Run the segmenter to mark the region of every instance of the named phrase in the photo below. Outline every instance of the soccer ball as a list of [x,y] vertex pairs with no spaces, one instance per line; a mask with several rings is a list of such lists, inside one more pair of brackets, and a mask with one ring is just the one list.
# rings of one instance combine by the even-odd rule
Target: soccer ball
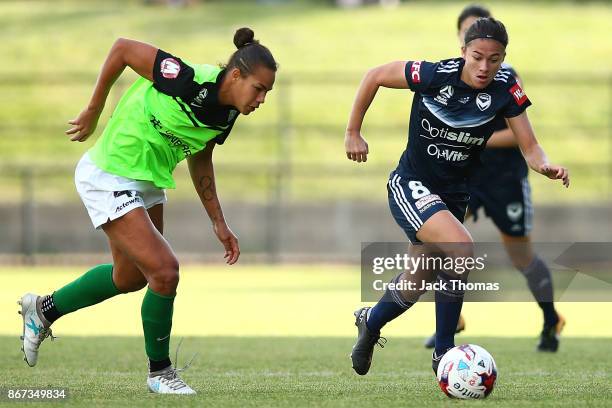
[[483,348],[477,345],[471,344],[457,346],[445,353],[440,362],[437,372],[437,378],[440,388],[449,398],[470,399],[481,399],[485,398],[492,392],[497,376],[497,370],[495,362],[492,356]]

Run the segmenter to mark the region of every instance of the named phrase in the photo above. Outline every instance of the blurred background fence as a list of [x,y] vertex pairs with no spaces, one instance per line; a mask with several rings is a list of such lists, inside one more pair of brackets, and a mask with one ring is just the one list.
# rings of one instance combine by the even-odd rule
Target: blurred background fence
[[[356,260],[360,241],[403,239],[387,211],[385,185],[387,173],[393,169],[406,142],[407,116],[389,118],[388,123],[367,124],[363,131],[371,145],[373,159],[365,165],[357,165],[344,159],[343,148],[344,114],[333,121],[314,117],[304,121],[300,112],[300,93],[308,87],[310,96],[323,105],[329,92],[354,93],[361,74],[313,73],[302,72],[280,80],[271,98],[276,112],[267,123],[251,126],[243,119],[226,144],[217,148],[215,158],[219,192],[231,224],[239,233],[245,256],[270,262],[289,260]],[[542,143],[564,156],[558,160],[570,168],[573,176],[572,189],[566,192],[560,186],[536,175],[531,176],[537,204],[536,233],[541,240],[603,240],[609,237],[608,225],[612,195],[612,111],[612,75],[593,76],[581,73],[540,75],[527,72],[523,76],[528,88],[556,101],[555,106],[572,103],[571,115],[556,115],[554,120],[536,120],[536,128]],[[26,160],[6,160],[1,164],[0,188],[5,192],[0,207],[3,237],[0,249],[4,260],[33,263],[42,258],[47,262],[61,254],[61,262],[81,259],[106,250],[103,234],[92,231],[73,186],[74,163],[65,163],[61,147],[55,150],[59,164],[51,157],[41,157],[33,144]],[[167,233],[176,249],[189,259],[200,260],[216,259],[220,248],[210,234],[206,217],[193,190],[185,166],[177,169],[178,190],[169,192],[170,203],[167,207]],[[58,145],[68,145],[61,123],[32,123],[19,136],[36,140],[39,135],[51,135]],[[72,74],[69,81],[57,79],[52,83],[23,78],[15,83],[24,88],[64,86],[89,88],[95,80],[92,76]],[[581,104],[572,97],[581,93],[600,96],[605,117],[582,121]],[[497,240],[495,232],[486,221],[475,225],[483,240]],[[14,141],[10,131],[18,126],[5,123],[0,129],[5,136],[0,144],[4,150]],[[551,230],[555,225],[574,234],[558,236]],[[128,83],[122,80],[114,93],[119,96]],[[239,147],[226,158],[224,150],[234,145]],[[411,95],[404,95],[404,110],[408,109]],[[3,79],[0,89],[16,84]],[[263,154],[257,154],[251,149],[261,149]],[[259,146],[240,146],[244,143]]]
[[[210,63],[228,58],[234,28],[249,24],[281,63],[276,83],[264,106],[252,116],[240,118],[227,142],[214,151],[218,191],[229,223],[239,236],[244,258],[268,262],[297,261],[357,261],[361,241],[405,239],[387,210],[386,179],[405,147],[412,92],[381,89],[367,116],[363,131],[372,151],[365,165],[346,161],[343,144],[344,130],[354,94],[366,69],[386,61],[413,58],[436,60],[458,54],[453,23],[464,2],[409,2],[394,10],[370,8],[342,12],[321,2],[296,1],[287,6],[266,6],[253,2],[226,2],[194,3],[186,10],[144,7],[142,2],[95,1],[85,2],[40,2],[33,9],[21,2],[0,3],[0,34],[4,40],[6,67],[0,85],[0,263],[85,262],[107,251],[104,234],[94,231],[72,184],[74,164],[104,127],[113,107],[135,76],[127,70],[113,89],[95,135],[84,144],[67,142],[65,123],[86,105],[100,65],[113,40],[121,35],[146,40],[182,57]],[[536,174],[530,174],[536,209],[534,239],[542,241],[600,241],[612,239],[612,74],[610,70],[609,4],[519,3],[498,2],[490,6],[510,29],[511,40],[508,61],[517,68],[533,105],[528,111],[539,139],[552,161],[570,167],[573,184],[568,191]],[[221,252],[183,164],[176,170],[177,189],[168,192],[169,202],[166,208],[166,236],[183,259],[196,261],[221,260]],[[467,226],[478,241],[497,241],[499,236],[490,222],[484,220]],[[434,24],[429,16],[436,15],[439,21]]]

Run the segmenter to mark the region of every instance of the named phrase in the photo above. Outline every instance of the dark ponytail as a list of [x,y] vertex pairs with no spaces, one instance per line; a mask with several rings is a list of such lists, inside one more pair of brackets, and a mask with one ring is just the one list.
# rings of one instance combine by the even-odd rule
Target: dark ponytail
[[253,30],[247,27],[242,27],[235,32],[233,42],[237,49],[230,58],[225,68],[229,70],[237,67],[240,71],[242,76],[245,77],[251,74],[260,66],[267,68],[275,72],[277,71],[277,64],[272,54],[268,48],[261,44],[255,39]]
[[470,26],[465,35],[465,47],[472,41],[476,39],[492,39],[498,41],[505,47],[508,45],[508,36],[504,25],[502,22],[491,17],[479,18]]

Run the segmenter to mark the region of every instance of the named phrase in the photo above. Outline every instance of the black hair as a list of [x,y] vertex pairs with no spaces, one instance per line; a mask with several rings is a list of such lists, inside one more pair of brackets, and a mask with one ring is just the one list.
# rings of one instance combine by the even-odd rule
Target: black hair
[[232,55],[225,67],[228,70],[235,68],[239,69],[242,76],[247,76],[253,73],[258,66],[263,66],[275,72],[278,66],[272,54],[268,48],[261,44],[255,39],[253,30],[247,27],[242,27],[235,32],[233,42],[237,49]]
[[457,21],[457,30],[459,31],[463,22],[468,18],[473,17],[491,17],[492,15],[489,9],[488,9],[483,6],[475,4],[472,4],[465,7],[460,14]]
[[508,35],[504,25],[502,22],[491,17],[485,17],[483,18],[479,18],[470,26],[465,35],[464,43],[466,47],[470,41],[477,39],[492,39],[498,41],[506,48],[508,44]]

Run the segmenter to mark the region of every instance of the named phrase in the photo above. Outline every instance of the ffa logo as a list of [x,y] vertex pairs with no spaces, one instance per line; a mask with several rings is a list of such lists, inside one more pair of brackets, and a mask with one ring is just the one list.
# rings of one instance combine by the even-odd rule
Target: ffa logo
[[491,99],[492,101],[491,95],[490,95],[486,93],[479,93],[476,99],[476,103],[478,107],[481,111],[485,111],[487,109],[491,106]]
[[434,98],[434,100],[445,106],[448,104],[448,100],[452,97],[454,93],[454,88],[450,85],[448,85],[441,88],[438,95]]
[[523,212],[523,208],[521,203],[519,202],[515,202],[513,203],[509,203],[507,206],[507,214],[509,219],[513,222],[517,222],[520,218]]
[[163,77],[169,79],[173,79],[177,77],[180,71],[180,64],[175,59],[171,58],[166,58],[161,62],[160,67],[160,71]]
[[462,104],[466,104],[468,101],[469,103],[470,97],[468,96],[464,97],[463,97],[457,100]]
[[454,93],[454,90],[452,86],[448,85],[447,85],[440,90],[440,95],[448,99],[452,97]]
[[191,104],[192,105],[198,107],[202,107],[203,102],[206,97],[208,92],[207,88],[202,88],[198,94],[193,100]]

